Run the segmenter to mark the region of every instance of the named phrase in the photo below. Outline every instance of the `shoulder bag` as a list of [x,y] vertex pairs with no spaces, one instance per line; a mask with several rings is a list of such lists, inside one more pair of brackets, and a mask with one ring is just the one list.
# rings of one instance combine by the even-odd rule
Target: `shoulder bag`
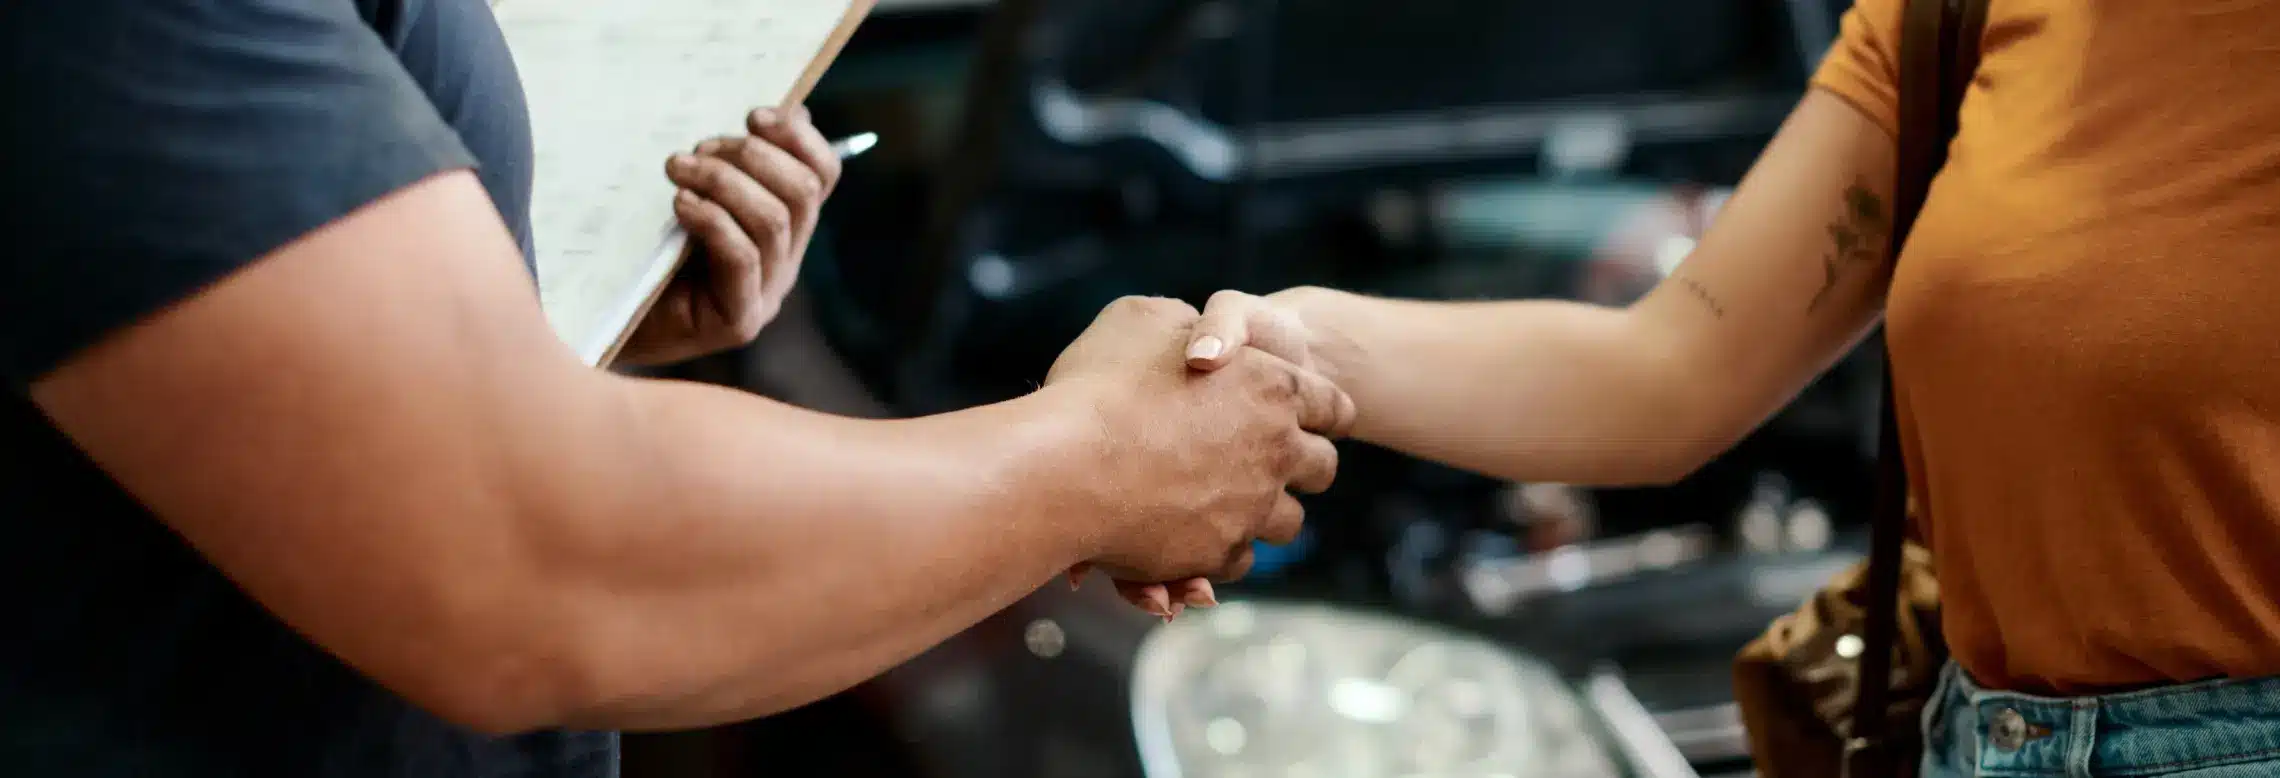
[[[1909,540],[1908,476],[1900,450],[1887,351],[1869,560],[1840,576],[1742,650],[1734,666],[1735,692],[1761,778],[1906,778],[1916,775],[1923,746],[1919,720],[1947,654],[1938,630],[1939,592],[1927,550]],[[1894,222],[1887,255],[1896,267],[1904,243],[1957,129],[1957,108],[1976,68],[1987,0],[1907,0],[1902,32]]]

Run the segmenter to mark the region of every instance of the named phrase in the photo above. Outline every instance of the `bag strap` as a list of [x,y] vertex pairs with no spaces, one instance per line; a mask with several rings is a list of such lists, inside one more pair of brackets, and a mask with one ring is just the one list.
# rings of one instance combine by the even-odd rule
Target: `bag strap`
[[[1942,167],[1958,127],[1958,107],[1976,68],[1989,0],[1908,0],[1900,50],[1897,162],[1888,260],[1895,268],[1937,171]],[[1908,533],[1908,475],[1900,446],[1889,351],[1887,347],[1883,397],[1880,409],[1877,466],[1867,583],[1868,601],[1858,688],[1848,749],[1877,749],[1886,744],[1865,742],[1884,730],[1896,636],[1904,548]]]

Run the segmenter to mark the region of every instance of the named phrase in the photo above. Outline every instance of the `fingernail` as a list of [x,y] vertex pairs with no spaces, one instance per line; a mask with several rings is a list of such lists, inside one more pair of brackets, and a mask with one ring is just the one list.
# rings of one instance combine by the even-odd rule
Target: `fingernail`
[[676,191],[674,198],[677,205],[686,206],[690,206],[696,204],[696,198],[693,193],[684,189]]
[[1186,605],[1202,608],[1215,607],[1218,603],[1215,598],[1210,592],[1202,590],[1191,590],[1185,597]]
[[1171,618],[1175,618],[1184,611],[1185,605],[1178,603],[1174,603],[1171,607]]
[[695,152],[699,154],[711,154],[719,150],[723,143],[718,139],[709,139],[698,144],[695,148]]
[[669,161],[670,168],[678,172],[685,172],[696,162],[692,156],[684,154],[680,154],[672,157]]
[[1221,339],[1215,336],[1204,336],[1193,341],[1187,351],[1187,358],[1193,360],[1209,360],[1217,358],[1225,350],[1225,344]]
[[781,116],[775,108],[758,108],[751,113],[750,120],[755,125],[771,125],[776,123]]
[[1167,594],[1162,589],[1155,589],[1145,594],[1147,612],[1157,615],[1169,621],[1175,613],[1175,606],[1170,602]]

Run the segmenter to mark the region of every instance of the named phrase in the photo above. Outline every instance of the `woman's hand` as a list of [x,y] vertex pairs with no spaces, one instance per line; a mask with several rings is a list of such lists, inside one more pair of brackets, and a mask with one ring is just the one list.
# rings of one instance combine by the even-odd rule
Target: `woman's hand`
[[754,110],[747,119],[749,135],[711,139],[667,162],[666,175],[677,187],[673,211],[702,257],[678,273],[630,338],[619,361],[634,364],[665,364],[745,345],[775,316],[795,282],[823,204],[840,176],[841,162],[803,108]]
[[1209,299],[1186,352],[1190,368],[1206,371],[1222,368],[1240,349],[1246,346],[1273,354],[1300,367],[1337,381],[1334,360],[1340,341],[1308,321],[1302,314],[1308,300],[1337,293],[1312,287],[1298,287],[1262,297],[1232,290],[1218,292]]
[[[1190,369],[1206,372],[1224,367],[1246,346],[1259,349],[1337,382],[1338,378],[1325,354],[1337,351],[1336,347],[1323,347],[1338,342],[1308,326],[1299,312],[1300,301],[1325,291],[1311,288],[1297,288],[1262,297],[1232,290],[1217,292],[1208,302],[1184,352]],[[1169,583],[1113,581],[1119,595],[1139,609],[1168,621],[1189,606],[1206,607],[1218,604],[1211,581],[1198,578]],[[1076,588],[1090,569],[1082,564],[1069,572],[1069,582]],[[1325,431],[1332,440],[1346,435],[1347,429]],[[1353,419],[1355,411],[1342,408],[1338,418]]]

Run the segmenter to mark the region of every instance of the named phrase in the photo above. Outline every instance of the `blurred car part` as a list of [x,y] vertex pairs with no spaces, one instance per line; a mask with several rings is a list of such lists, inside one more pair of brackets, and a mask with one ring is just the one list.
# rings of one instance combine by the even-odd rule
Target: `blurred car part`
[[1598,737],[1579,696],[1548,666],[1485,640],[1427,624],[1326,603],[1231,602],[1153,631],[1140,646],[1132,681],[1134,725],[1147,778],[1259,775],[1376,776],[1431,775],[1453,778],[1611,778],[1619,774],[1607,742]]

